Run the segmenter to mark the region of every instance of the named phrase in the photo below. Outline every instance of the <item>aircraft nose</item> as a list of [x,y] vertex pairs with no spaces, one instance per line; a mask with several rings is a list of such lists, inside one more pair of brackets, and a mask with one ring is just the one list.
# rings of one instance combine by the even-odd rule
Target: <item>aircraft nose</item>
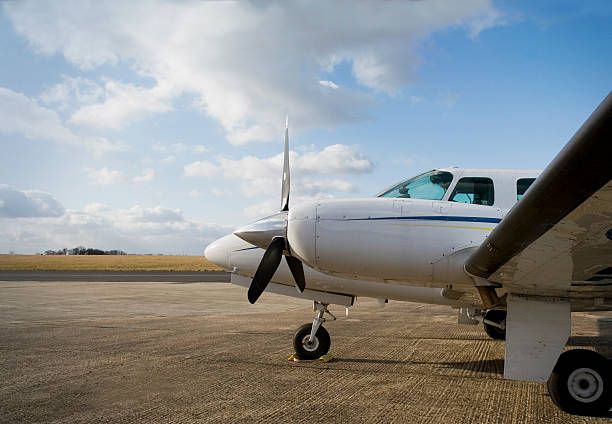
[[223,242],[224,237],[215,241],[206,247],[204,254],[207,260],[225,269],[229,268],[228,261],[227,248]]
[[261,248],[266,249],[275,236],[285,237],[287,225],[287,212],[284,211],[262,219],[256,222],[243,227],[235,231],[234,235],[252,244]]

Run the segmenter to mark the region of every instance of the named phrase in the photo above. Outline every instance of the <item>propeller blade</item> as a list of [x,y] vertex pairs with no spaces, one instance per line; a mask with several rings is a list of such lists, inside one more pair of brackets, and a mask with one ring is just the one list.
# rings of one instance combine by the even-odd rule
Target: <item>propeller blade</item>
[[282,254],[285,247],[285,239],[282,237],[274,237],[265,252],[254,276],[248,291],[248,299],[251,304],[254,304],[263,292],[267,286],[278,267],[282,258]]
[[289,152],[288,129],[288,115],[286,121],[285,137],[284,160],[283,167],[282,186],[281,207],[281,211],[288,211],[289,207],[290,178],[289,163]]
[[293,276],[297,286],[301,293],[305,288],[305,279],[303,267],[302,262],[298,259],[294,257],[290,256],[285,256],[285,258]]

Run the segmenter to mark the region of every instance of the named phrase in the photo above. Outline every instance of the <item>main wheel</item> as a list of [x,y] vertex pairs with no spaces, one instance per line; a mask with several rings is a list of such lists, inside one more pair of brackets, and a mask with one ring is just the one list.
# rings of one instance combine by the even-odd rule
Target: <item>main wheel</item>
[[308,323],[301,326],[296,332],[294,336],[293,343],[296,354],[301,359],[308,360],[317,359],[324,355],[329,351],[331,343],[329,334],[326,329],[321,325],[318,329],[313,340],[310,340],[310,335],[312,327],[312,323]]
[[607,414],[612,405],[612,391],[611,370],[609,361],[601,355],[593,351],[582,349],[575,349],[564,352],[558,360],[548,381],[548,391],[553,401],[560,409],[572,414],[598,416]]
[[[505,323],[506,317],[507,314],[505,310],[495,309],[491,309],[485,313],[484,319],[498,323]],[[505,329],[501,329],[492,325],[483,322],[484,327],[485,331],[491,338],[499,340],[505,340],[506,334]]]

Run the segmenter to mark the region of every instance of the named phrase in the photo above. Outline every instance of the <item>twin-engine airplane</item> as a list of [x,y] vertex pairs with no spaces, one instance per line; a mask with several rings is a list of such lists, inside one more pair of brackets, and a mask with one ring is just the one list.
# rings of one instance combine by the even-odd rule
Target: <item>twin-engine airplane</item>
[[313,300],[317,314],[313,322],[300,327],[294,337],[294,348],[299,358],[312,359],[328,353],[331,338],[322,325],[329,303],[350,307],[357,296],[448,305],[460,308],[459,323],[483,322],[489,336],[506,340],[504,375],[506,379],[547,382],[549,393],[557,406],[571,414],[604,415],[612,408],[612,372],[609,360],[592,350],[578,349],[563,351],[571,333],[571,311],[612,311],[612,96],[611,92],[543,172],[533,171],[447,168],[433,170],[402,182],[369,199],[330,199],[303,203],[289,208],[289,167],[288,128],[285,132],[285,147],[281,205],[281,212],[242,228],[206,247],[206,258],[232,272],[232,283],[249,286],[248,299],[254,304],[264,290]]

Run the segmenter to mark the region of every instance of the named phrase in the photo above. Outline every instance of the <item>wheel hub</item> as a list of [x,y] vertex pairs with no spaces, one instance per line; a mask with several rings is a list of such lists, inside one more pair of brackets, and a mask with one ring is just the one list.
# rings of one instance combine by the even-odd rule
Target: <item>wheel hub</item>
[[310,335],[307,335],[303,337],[302,341],[302,345],[305,350],[311,352],[316,351],[319,346],[319,342],[317,336],[316,338],[315,336],[313,340],[310,339]]
[[603,392],[603,379],[595,370],[588,368],[580,368],[573,371],[569,376],[567,382],[568,390],[571,396],[577,401],[587,403],[593,402],[599,399]]

